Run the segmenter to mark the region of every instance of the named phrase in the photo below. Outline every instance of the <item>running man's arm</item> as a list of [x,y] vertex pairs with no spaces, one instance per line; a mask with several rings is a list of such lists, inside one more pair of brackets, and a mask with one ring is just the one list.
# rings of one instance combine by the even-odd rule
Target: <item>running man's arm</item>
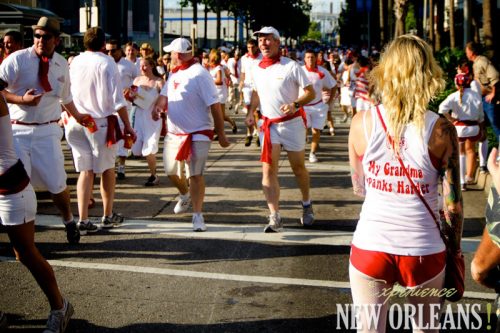
[[255,121],[254,117],[254,113],[258,107],[260,103],[260,100],[258,94],[254,89],[252,93],[250,105],[249,110],[248,110],[245,122],[248,126],[250,126],[254,125]]

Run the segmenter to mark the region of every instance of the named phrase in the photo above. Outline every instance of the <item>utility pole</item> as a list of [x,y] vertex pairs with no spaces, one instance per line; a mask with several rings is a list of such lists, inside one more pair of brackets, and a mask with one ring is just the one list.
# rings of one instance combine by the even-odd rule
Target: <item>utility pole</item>
[[163,23],[164,19],[164,2],[165,1],[161,0],[159,2],[159,48],[159,52],[160,58],[163,54],[163,45],[164,27]]

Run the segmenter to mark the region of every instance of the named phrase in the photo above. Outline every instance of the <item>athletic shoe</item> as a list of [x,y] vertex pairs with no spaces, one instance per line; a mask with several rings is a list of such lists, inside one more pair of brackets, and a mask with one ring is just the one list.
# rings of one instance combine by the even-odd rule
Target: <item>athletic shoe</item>
[[85,235],[88,233],[94,233],[98,231],[99,230],[98,226],[87,220],[86,222],[80,221],[77,224],[80,235]]
[[264,232],[266,233],[277,232],[282,232],[283,230],[283,224],[280,216],[278,213],[274,213],[276,214],[273,214],[268,217],[269,221],[268,225],[264,228]]
[[348,117],[349,117],[347,113],[346,112],[341,120],[341,122],[345,123],[346,121],[347,123]]
[[486,166],[480,166],[480,172],[481,174],[485,174],[488,173],[488,170]]
[[314,155],[316,154],[311,152],[309,156],[309,161],[310,163],[314,163],[318,162],[318,159],[316,155]]
[[66,233],[67,235],[67,239],[70,244],[78,244],[80,240],[80,233],[77,225],[75,221],[68,222],[70,223],[65,224]]
[[118,180],[122,180],[126,178],[125,173],[125,166],[123,165],[119,165],[118,167],[117,174],[117,178]]
[[257,136],[255,141],[255,145],[258,147],[260,147],[260,140],[259,136]]
[[204,222],[204,220],[203,215],[199,214],[194,214],[192,218],[193,228],[194,231],[197,232],[202,232],[207,230],[207,228]]
[[175,207],[174,208],[174,213],[177,214],[183,213],[187,211],[189,207],[191,202],[191,198],[189,194],[185,194],[187,195],[179,195],[179,199]]
[[250,146],[253,138],[252,136],[246,136],[245,141],[245,145],[246,147]]
[[65,299],[63,301],[64,307],[60,310],[54,310],[50,312],[47,323],[47,328],[42,333],[64,333],[70,320],[70,319],[74,312],[73,306]]
[[331,136],[335,136],[335,130],[332,126],[329,130]]
[[232,128],[232,133],[235,134],[237,133],[237,127],[235,124]]
[[0,312],[0,332],[4,332],[8,327],[8,323],[6,315],[2,312]]
[[306,206],[303,206],[303,213],[301,219],[300,218],[301,223],[304,227],[311,226],[313,225],[314,221],[314,215],[313,211],[312,204],[310,204]]
[[145,186],[149,187],[157,185],[160,183],[159,177],[156,175],[150,175],[150,176],[145,184]]
[[467,191],[467,187],[466,184],[461,184],[461,191],[463,192]]
[[125,218],[121,215],[113,212],[111,216],[103,216],[101,219],[101,224],[103,228],[111,228],[116,225],[123,223],[124,219]]

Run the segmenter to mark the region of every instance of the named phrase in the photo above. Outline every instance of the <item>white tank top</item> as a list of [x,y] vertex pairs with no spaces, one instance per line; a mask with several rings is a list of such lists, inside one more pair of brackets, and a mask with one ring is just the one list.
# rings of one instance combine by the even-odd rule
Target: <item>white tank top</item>
[[9,115],[7,115],[0,117],[0,174],[2,174],[15,164],[18,160],[13,144],[13,138],[12,129]]
[[[445,250],[445,246],[441,239],[435,222],[417,194],[413,192],[412,187],[402,170],[399,161],[395,158],[386,138],[385,132],[374,107],[371,112],[373,122],[371,137],[367,137],[365,123],[365,135],[367,142],[367,148],[362,162],[365,178],[366,195],[352,243],[360,249],[384,252],[397,255],[421,256],[437,253]],[[428,111],[425,116],[425,125],[422,137],[417,128],[410,123],[403,132],[400,150],[404,164],[416,186],[420,188],[423,196],[437,217],[438,215],[438,170],[432,165],[428,150],[428,142],[434,126],[439,117],[435,113]],[[380,112],[386,123],[384,107],[380,106]]]

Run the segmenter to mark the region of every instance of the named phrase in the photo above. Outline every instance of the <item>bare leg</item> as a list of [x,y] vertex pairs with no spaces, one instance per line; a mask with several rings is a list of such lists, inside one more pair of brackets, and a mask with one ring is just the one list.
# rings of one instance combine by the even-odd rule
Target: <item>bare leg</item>
[[311,153],[316,153],[319,143],[321,134],[321,129],[318,129],[312,128],[312,133],[311,150],[310,148]]
[[168,175],[169,180],[171,181],[174,186],[178,189],[180,194],[183,195],[187,194],[189,191],[189,187],[186,178],[183,176],[182,178],[177,175]]
[[114,167],[103,172],[101,178],[101,194],[103,202],[103,206],[104,216],[111,216],[113,211],[113,207],[115,192],[115,172]]
[[70,221],[73,219],[73,215],[71,210],[70,201],[70,196],[68,188],[67,188],[61,192],[56,194],[52,194],[52,198],[53,202],[60,212],[62,216],[64,222]]
[[304,151],[300,151],[298,152],[288,152],[288,157],[292,170],[294,173],[298,185],[302,195],[302,201],[310,201],[310,180],[308,171],[305,166],[304,155]]
[[281,146],[278,144],[272,144],[272,164],[262,163],[262,167],[263,175],[262,182],[263,190],[271,215],[279,211],[279,207],[280,187],[278,179],[278,166],[281,149]]
[[467,177],[472,178],[474,178],[475,173],[476,169],[476,159],[475,144],[476,143],[466,139],[465,144],[465,153],[467,157],[467,162],[466,173]]
[[193,213],[201,213],[205,194],[205,183],[203,175],[196,175],[190,177],[190,183],[189,190],[191,198]]
[[34,243],[34,234],[35,230],[34,225],[34,220],[20,225],[7,227],[7,233],[14,248],[19,256],[19,260],[27,267],[48,299],[52,310],[57,310],[63,308],[63,299],[59,290],[52,267],[48,263],[41,255]]
[[88,219],[88,205],[91,195],[92,187],[93,185],[94,175],[93,171],[89,170],[90,171],[81,171],[77,183],[77,193],[78,209],[79,217],[80,221],[84,221]]
[[148,164],[148,165],[151,175],[156,175],[156,156],[155,154],[151,154],[146,156],[146,160]]

